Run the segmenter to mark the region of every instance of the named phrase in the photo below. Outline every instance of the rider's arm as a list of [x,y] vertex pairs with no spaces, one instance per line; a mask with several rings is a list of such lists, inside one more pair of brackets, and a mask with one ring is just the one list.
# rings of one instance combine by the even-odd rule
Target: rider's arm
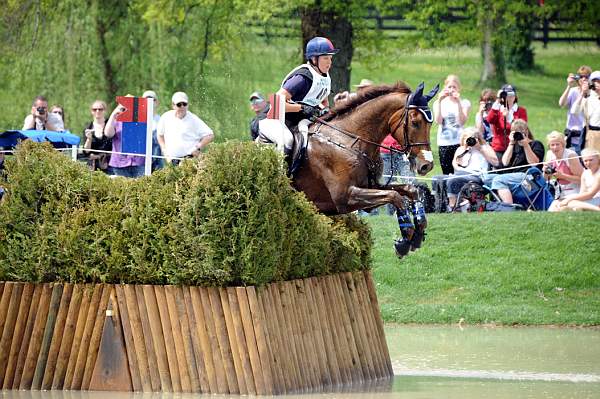
[[285,96],[286,102],[285,108],[285,112],[301,112],[302,108],[300,104],[291,104],[287,102],[293,98],[300,99],[304,98],[309,91],[312,85],[312,81],[302,74],[298,74],[293,76],[286,81],[283,85],[281,89],[276,93]]
[[292,97],[292,95],[284,88],[280,88],[276,94],[279,95],[284,96],[286,100],[285,105],[285,112],[300,112],[301,110],[301,104],[289,103],[289,101]]

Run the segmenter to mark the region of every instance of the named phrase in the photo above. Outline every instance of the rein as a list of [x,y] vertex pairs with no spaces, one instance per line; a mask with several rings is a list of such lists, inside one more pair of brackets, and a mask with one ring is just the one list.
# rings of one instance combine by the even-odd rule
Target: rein
[[[338,127],[318,117],[314,121],[329,127],[351,138],[355,139],[355,143],[353,143],[352,147],[356,142],[360,141],[369,144],[375,145],[376,147],[383,148],[395,153],[400,153],[409,154],[403,150],[401,150],[380,144],[363,138],[345,130]],[[315,132],[309,132],[313,134],[318,133],[318,129]]]

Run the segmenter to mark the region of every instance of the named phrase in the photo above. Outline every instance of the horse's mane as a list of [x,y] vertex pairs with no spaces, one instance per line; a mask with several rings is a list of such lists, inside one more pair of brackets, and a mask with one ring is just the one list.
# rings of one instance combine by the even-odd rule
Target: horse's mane
[[338,106],[332,108],[328,114],[323,117],[326,122],[340,116],[348,113],[360,105],[368,101],[381,96],[392,93],[405,93],[407,94],[411,92],[410,88],[403,81],[399,81],[393,85],[380,85],[367,88],[359,94],[355,95],[348,100],[344,101]]

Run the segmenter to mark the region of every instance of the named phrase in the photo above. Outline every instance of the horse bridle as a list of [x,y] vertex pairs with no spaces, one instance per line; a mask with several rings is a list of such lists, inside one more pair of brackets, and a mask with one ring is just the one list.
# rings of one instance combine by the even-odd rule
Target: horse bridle
[[[403,128],[404,140],[404,144],[401,149],[391,147],[365,139],[357,135],[340,128],[326,121],[319,117],[315,118],[315,121],[327,126],[355,140],[351,147],[352,147],[359,141],[385,149],[398,154],[404,154],[408,156],[412,147],[425,146],[430,146],[430,141],[427,141],[411,143],[408,134],[408,114],[410,109],[416,109],[420,111],[428,123],[432,123],[433,120],[427,115],[426,111],[430,112],[429,107],[423,106],[409,105],[407,108],[405,105],[402,119],[396,121],[392,121],[393,117],[398,114],[400,110],[396,111],[390,118],[388,124],[390,127],[390,134],[399,128],[399,123],[405,122]],[[392,128],[392,124],[396,124],[395,128]],[[318,130],[312,133],[317,133]]]

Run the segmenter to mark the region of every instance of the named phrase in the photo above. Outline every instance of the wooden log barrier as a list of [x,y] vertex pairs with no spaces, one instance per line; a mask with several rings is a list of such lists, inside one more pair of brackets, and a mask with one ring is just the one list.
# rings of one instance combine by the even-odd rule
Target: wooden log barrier
[[371,272],[356,272],[275,283],[262,287],[209,288],[170,286],[40,284],[0,282],[0,389],[26,389],[182,392],[221,394],[265,395],[328,391],[375,380],[390,379],[393,374]]

